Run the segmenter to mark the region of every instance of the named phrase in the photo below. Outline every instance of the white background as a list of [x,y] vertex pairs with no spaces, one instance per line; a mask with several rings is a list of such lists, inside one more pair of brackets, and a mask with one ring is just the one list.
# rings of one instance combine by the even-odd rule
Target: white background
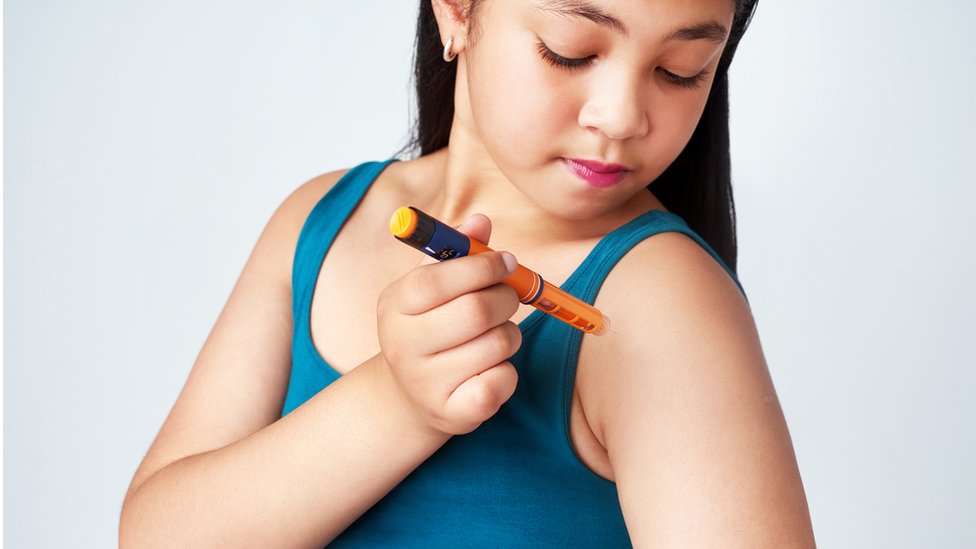
[[[272,211],[293,188],[320,173],[391,156],[407,138],[416,2],[364,2],[162,2],[7,0],[4,10],[4,498],[4,541],[11,547],[113,547],[124,490],[180,390],[253,245]],[[739,276],[748,292],[766,355],[792,434],[820,547],[974,547],[976,437],[972,347],[976,240],[968,226],[976,193],[971,163],[976,152],[976,40],[971,29],[976,9],[964,1],[763,2],[732,63],[731,96],[733,174],[739,226]]]

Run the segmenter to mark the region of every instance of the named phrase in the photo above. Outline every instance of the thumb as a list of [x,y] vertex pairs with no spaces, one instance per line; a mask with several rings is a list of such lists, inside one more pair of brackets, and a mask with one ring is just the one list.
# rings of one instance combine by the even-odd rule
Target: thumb
[[487,246],[489,241],[492,227],[490,219],[486,216],[482,214],[477,213],[471,215],[459,226],[455,228],[459,231]]

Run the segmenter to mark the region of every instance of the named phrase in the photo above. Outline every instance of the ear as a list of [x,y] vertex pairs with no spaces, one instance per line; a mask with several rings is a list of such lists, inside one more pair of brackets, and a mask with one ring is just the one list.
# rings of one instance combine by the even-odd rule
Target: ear
[[441,42],[445,46],[449,38],[453,37],[452,51],[459,54],[466,46],[469,22],[465,14],[468,9],[469,0],[430,0],[432,4],[434,14],[438,25]]

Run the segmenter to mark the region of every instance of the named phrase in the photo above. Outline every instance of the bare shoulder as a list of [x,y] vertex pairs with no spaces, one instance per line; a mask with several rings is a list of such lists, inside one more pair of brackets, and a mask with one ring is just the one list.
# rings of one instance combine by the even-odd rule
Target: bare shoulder
[[349,172],[351,168],[343,168],[323,173],[308,180],[296,187],[287,197],[283,203],[283,206],[292,207],[302,210],[310,211],[314,206],[343,176]]
[[275,211],[265,230],[271,240],[277,243],[283,255],[281,259],[289,265],[283,271],[287,276],[286,280],[290,283],[291,277],[291,263],[299,235],[305,222],[312,210],[322,197],[326,195],[349,170],[345,168],[324,173],[306,181],[290,192]]
[[[690,237],[680,232],[664,232],[645,239],[624,256],[608,276],[601,296],[625,324],[620,328],[631,327],[630,336],[646,332],[636,339],[646,341],[647,331],[661,334],[667,331],[669,338],[659,337],[661,345],[682,337],[691,340],[721,340],[724,344],[737,345],[741,351],[751,353],[753,358],[762,358],[758,335],[749,305],[735,281],[716,259]],[[655,347],[656,353],[678,349],[670,345]]]
[[668,232],[653,236],[636,245],[609,274],[594,304],[612,320],[611,331],[602,337],[583,337],[576,385],[589,425],[607,451],[628,529],[635,546],[813,547],[812,527],[790,437],[764,358],[750,307],[732,278],[716,260],[696,242],[682,233]]
[[578,380],[591,429],[606,446],[603,422],[597,420],[613,401],[611,390],[616,383],[626,383],[634,368],[646,371],[645,363],[660,364],[659,368],[673,368],[676,361],[699,349],[704,340],[712,350],[718,345],[734,345],[753,361],[762,357],[754,322],[748,305],[728,273],[700,246],[688,236],[677,232],[664,232],[645,239],[624,255],[608,275],[593,304],[611,319],[611,329],[605,336],[583,338],[580,354]]

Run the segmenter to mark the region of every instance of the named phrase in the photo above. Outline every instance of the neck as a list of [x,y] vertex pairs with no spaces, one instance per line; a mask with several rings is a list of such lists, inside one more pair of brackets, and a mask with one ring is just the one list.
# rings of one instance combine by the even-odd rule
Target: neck
[[516,242],[548,245],[597,239],[650,209],[654,209],[656,201],[651,193],[643,193],[614,211],[599,217],[583,221],[558,217],[540,207],[519,190],[497,167],[485,151],[463,145],[464,140],[455,140],[452,133],[451,145],[427,156],[433,169],[429,172],[443,178],[439,181],[430,181],[430,193],[423,197],[424,211],[451,226],[457,226],[474,213],[485,214],[492,222],[492,248],[496,244],[509,247]]

